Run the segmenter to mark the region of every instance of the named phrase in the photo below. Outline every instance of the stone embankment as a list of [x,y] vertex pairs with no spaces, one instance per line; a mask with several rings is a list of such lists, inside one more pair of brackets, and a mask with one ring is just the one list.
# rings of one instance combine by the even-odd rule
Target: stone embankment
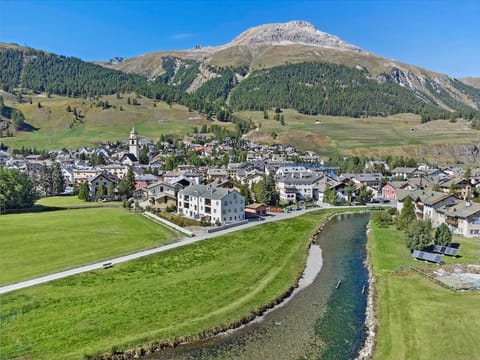
[[[364,345],[355,359],[356,360],[365,360],[370,358],[373,354],[375,344],[376,330],[375,305],[375,278],[373,274],[373,270],[370,261],[370,254],[367,248],[367,257],[365,262],[368,269],[369,274],[368,281],[368,291],[366,311],[365,325],[367,336]],[[371,230],[368,224],[367,231],[367,241],[370,241],[370,234]]]

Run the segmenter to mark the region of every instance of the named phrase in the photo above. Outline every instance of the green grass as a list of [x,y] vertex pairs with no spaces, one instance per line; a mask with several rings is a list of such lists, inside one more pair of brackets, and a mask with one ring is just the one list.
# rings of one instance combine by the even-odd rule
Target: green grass
[[57,358],[78,359],[87,354],[105,353],[114,348],[126,349],[157,340],[178,338],[197,334],[206,329],[211,329],[237,320],[275,299],[290,288],[304,268],[308,241],[314,230],[333,211],[322,211],[275,223],[269,223],[149,257],[116,266],[111,269],[87,273],[4,295],[0,298],[2,302],[1,352],[5,358],[17,357],[43,359]]
[[61,208],[67,208],[90,207],[121,207],[123,202],[88,202],[81,200],[76,196],[53,196],[51,197],[45,197],[40,199],[36,201],[35,205],[46,207]]
[[120,208],[92,208],[90,209],[66,210],[34,213],[14,214],[5,215],[0,217],[0,227],[2,235],[0,239],[0,253],[1,261],[0,284],[6,284],[109,258],[110,257],[171,242],[179,238],[178,234],[163,226],[155,223],[138,214],[132,213]]
[[[377,278],[376,287],[377,291],[376,302],[378,326],[375,352],[373,359],[377,360],[414,359],[428,360],[441,359],[446,360],[477,359],[480,353],[480,343],[477,338],[480,331],[480,293],[457,293],[446,289],[413,272],[406,271],[394,272],[401,265],[413,264],[417,267],[435,266],[413,260],[409,252],[404,245],[403,234],[393,228],[381,229],[374,225],[369,243],[373,270]],[[460,251],[461,258],[443,258],[448,263],[478,263],[480,247],[479,239],[467,239],[458,236],[454,239],[461,244]]]
[[[184,135],[188,133],[193,133],[193,127],[200,127],[204,124],[211,125],[212,123],[196,112],[189,112],[186,107],[175,104],[170,106],[164,102],[157,102],[156,107],[153,106],[153,100],[143,97],[138,100],[140,105],[127,105],[128,96],[133,99],[134,94],[124,94],[121,99],[117,99],[115,95],[101,97],[101,100],[106,101],[115,106],[104,110],[95,106],[95,101],[78,98],[69,98],[58,96],[47,97],[40,95],[32,96],[32,104],[26,103],[18,104],[9,100],[5,100],[6,105],[15,107],[23,112],[27,123],[39,129],[38,131],[26,132],[18,132],[17,136],[12,138],[2,138],[2,142],[9,146],[17,148],[34,146],[40,149],[65,148],[75,148],[83,146],[94,146],[106,141],[127,140],[132,127],[134,125],[140,137],[148,137],[155,141],[163,134]],[[73,110],[74,106],[84,116],[83,123],[77,123],[73,129],[69,127],[74,119],[73,113],[66,112],[68,104]],[[43,106],[38,109],[38,101]],[[25,99],[29,99],[30,95],[25,95]],[[120,112],[120,106],[124,108]]]
[[[343,152],[366,156],[395,155],[405,155],[411,157],[432,157],[437,161],[447,155],[444,150],[445,146],[455,144],[472,144],[478,136],[477,132],[471,130],[465,121],[460,121],[453,123],[443,120],[433,121],[426,124],[420,124],[420,116],[411,114],[399,114],[386,117],[375,117],[356,119],[344,117],[318,115],[314,116],[299,114],[296,110],[284,109],[283,113],[285,120],[285,127],[278,121],[273,120],[274,112],[269,110],[269,120],[263,120],[263,111],[242,111],[237,114],[240,118],[251,119],[260,127],[258,132],[253,131],[249,136],[255,139],[269,143],[286,143],[297,147],[302,150],[314,150],[321,155],[328,155],[334,147]],[[271,136],[272,132],[278,133],[276,141]],[[322,124],[315,124],[316,120],[320,120]]]

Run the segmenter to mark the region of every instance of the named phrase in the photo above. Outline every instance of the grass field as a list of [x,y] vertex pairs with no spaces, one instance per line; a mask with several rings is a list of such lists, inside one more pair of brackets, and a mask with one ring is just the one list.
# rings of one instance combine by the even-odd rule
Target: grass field
[[[388,155],[402,155],[421,159],[448,162],[468,162],[474,160],[462,155],[463,148],[453,149],[453,145],[471,145],[478,141],[478,132],[470,129],[469,124],[462,120],[452,123],[442,120],[421,124],[419,116],[411,114],[401,114],[385,117],[374,117],[358,119],[321,115],[315,116],[303,115],[292,109],[284,109],[283,113],[285,120],[285,126],[281,126],[280,122],[273,120],[274,112],[269,110],[269,120],[264,120],[262,111],[244,111],[236,113],[240,118],[251,119],[259,126],[259,130],[250,132],[249,137],[263,143],[281,143],[295,146],[302,150],[312,150],[327,158],[335,148],[345,153],[373,157]],[[4,96],[7,105],[19,108],[25,115],[27,123],[40,130],[29,132],[19,132],[16,137],[0,139],[7,145],[18,148],[35,146],[42,149],[63,148],[74,148],[84,146],[93,146],[105,141],[125,140],[134,125],[141,137],[147,137],[156,140],[163,134],[183,135],[193,132],[193,127],[200,127],[204,124],[211,125],[215,123],[207,120],[197,112],[189,112],[186,107],[175,104],[171,106],[163,102],[157,102],[155,108],[153,100],[142,97],[138,100],[141,105],[128,105],[127,100],[129,96],[132,100],[135,94],[124,94],[120,100],[114,95],[101,97],[100,100],[110,102],[111,108],[103,110],[95,105],[96,100],[76,99],[57,96],[32,95],[32,103],[17,104],[12,96]],[[70,125],[74,118],[73,114],[66,111],[68,105],[84,115],[83,123],[77,122],[71,130]],[[233,129],[233,124],[218,122],[218,125]],[[271,135],[272,131],[279,136],[274,140]],[[25,95],[25,99],[29,99],[30,95]],[[38,108],[38,101],[43,106]]]
[[61,358],[78,359],[88,354],[103,353],[115,348],[130,348],[152,341],[196,334],[205,329],[210,329],[241,318],[284,293],[295,281],[304,266],[308,241],[315,227],[326,219],[332,211],[322,211],[279,222],[266,224],[153,256],[116,266],[112,269],[95,271],[4,295],[0,298],[2,305],[1,353],[7,358],[19,357],[41,359]]
[[[57,96],[49,98],[40,95],[32,96],[32,104],[28,103],[18,104],[9,100],[5,101],[6,105],[15,107],[22,111],[25,116],[26,122],[39,130],[28,132],[18,132],[17,136],[12,138],[1,138],[2,142],[13,147],[36,147],[42,149],[51,149],[72,148],[95,145],[106,141],[127,140],[132,126],[135,126],[140,138],[147,137],[155,141],[163,134],[182,134],[191,133],[194,126],[200,127],[204,124],[212,124],[197,112],[189,112],[186,107],[175,104],[171,107],[164,102],[157,102],[155,108],[153,100],[142,97],[138,99],[139,105],[127,105],[128,97],[134,99],[134,94],[124,94],[121,99],[117,99],[115,95],[101,97],[100,100],[109,102],[112,107],[103,110],[95,105],[95,101],[78,98],[75,99]],[[84,116],[83,123],[77,122],[73,129],[69,128],[74,119],[73,113],[66,111],[68,104],[73,110],[74,106]],[[30,95],[25,95],[25,99],[29,99]],[[38,109],[38,101],[42,107]],[[121,105],[123,111],[119,110]]]
[[[328,155],[332,149],[336,148],[342,152],[368,156],[391,155],[406,155],[412,157],[423,158],[434,157],[438,161],[440,156],[445,152],[445,146],[457,144],[473,144],[477,142],[479,133],[471,130],[466,122],[462,120],[452,123],[442,120],[421,124],[419,115],[401,114],[385,117],[374,117],[358,119],[351,118],[319,115],[315,116],[304,115],[287,108],[283,113],[285,120],[285,127],[278,121],[273,120],[274,112],[270,110],[268,120],[263,119],[263,111],[243,111],[238,113],[239,118],[252,119],[259,127],[259,131],[252,131],[248,136],[263,142],[289,144],[304,150],[315,150],[321,155]],[[271,135],[273,131],[279,136],[274,140]],[[316,124],[317,119],[320,123]]]
[[76,196],[53,196],[41,198],[36,201],[35,205],[44,206],[44,207],[65,208],[80,207],[84,208],[93,207],[122,207],[122,202],[118,201],[106,202],[98,201],[100,202],[88,202],[81,200]]
[[0,281],[2,285],[101,260],[109,257],[147,248],[174,241],[181,236],[165,227],[150,221],[142,216],[119,208],[87,208],[83,209],[5,215],[0,217],[0,250],[1,264]]
[[[455,360],[479,359],[480,347],[478,335],[480,331],[480,293],[457,293],[438,286],[420,275],[408,271],[394,272],[401,265],[413,264],[417,267],[436,266],[413,260],[408,250],[404,245],[403,234],[393,228],[381,229],[374,225],[369,243],[372,264],[377,280],[376,286],[377,317],[378,323],[376,347],[373,359],[378,360],[388,359]],[[461,244],[460,251],[461,259],[444,257],[447,263],[479,263],[480,241],[476,239],[467,239],[458,236],[454,239]]]

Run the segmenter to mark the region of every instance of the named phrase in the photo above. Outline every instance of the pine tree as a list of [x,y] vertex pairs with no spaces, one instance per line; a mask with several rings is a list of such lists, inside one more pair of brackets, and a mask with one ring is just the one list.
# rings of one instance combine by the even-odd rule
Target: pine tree
[[416,218],[414,207],[414,205],[410,197],[407,197],[404,202],[403,207],[400,213],[396,220],[396,225],[397,229],[401,230],[405,230]]
[[118,187],[118,191],[121,197],[124,199],[130,198],[133,194],[135,189],[135,178],[134,173],[132,167],[130,167],[128,171],[126,176],[122,178],[120,182]]
[[452,235],[448,227],[445,223],[442,223],[435,231],[434,240],[434,244],[442,246],[450,246],[452,238]]
[[110,183],[107,190],[107,195],[110,200],[113,200],[115,195],[114,192],[114,184],[112,183]]
[[95,197],[97,201],[101,200],[105,197],[106,193],[106,190],[104,184],[102,184],[97,188],[96,192]]
[[144,165],[149,163],[148,152],[148,148],[147,146],[143,146],[141,149],[139,156],[139,163]]
[[430,244],[432,240],[432,228],[431,223],[428,219],[427,221],[421,220],[415,220],[406,227],[405,234],[405,243],[407,247],[411,250],[422,250]]
[[44,195],[47,196],[52,195],[53,191],[53,179],[52,168],[45,165],[42,165],[40,172],[40,176],[39,183],[40,187],[43,191]]
[[62,170],[59,163],[56,163],[53,168],[52,175],[52,189],[54,194],[61,194],[66,191],[65,190],[66,186],[65,179],[63,175]]
[[88,182],[85,181],[80,185],[78,197],[80,200],[89,201],[90,199],[89,191],[89,187]]

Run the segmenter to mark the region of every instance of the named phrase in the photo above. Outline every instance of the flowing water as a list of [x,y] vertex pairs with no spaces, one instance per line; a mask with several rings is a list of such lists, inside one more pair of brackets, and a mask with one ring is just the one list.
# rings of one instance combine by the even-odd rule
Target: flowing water
[[369,216],[365,214],[344,215],[334,217],[320,234],[316,242],[322,247],[323,263],[321,271],[311,285],[297,293],[289,302],[264,316],[262,321],[252,323],[230,334],[217,337],[203,342],[182,346],[156,354],[150,359],[244,359],[248,360],[316,359],[328,360],[333,359],[354,359],[363,344],[365,337],[364,327],[367,290],[362,295],[362,288],[368,289],[368,273],[364,265],[366,254],[366,226]]

